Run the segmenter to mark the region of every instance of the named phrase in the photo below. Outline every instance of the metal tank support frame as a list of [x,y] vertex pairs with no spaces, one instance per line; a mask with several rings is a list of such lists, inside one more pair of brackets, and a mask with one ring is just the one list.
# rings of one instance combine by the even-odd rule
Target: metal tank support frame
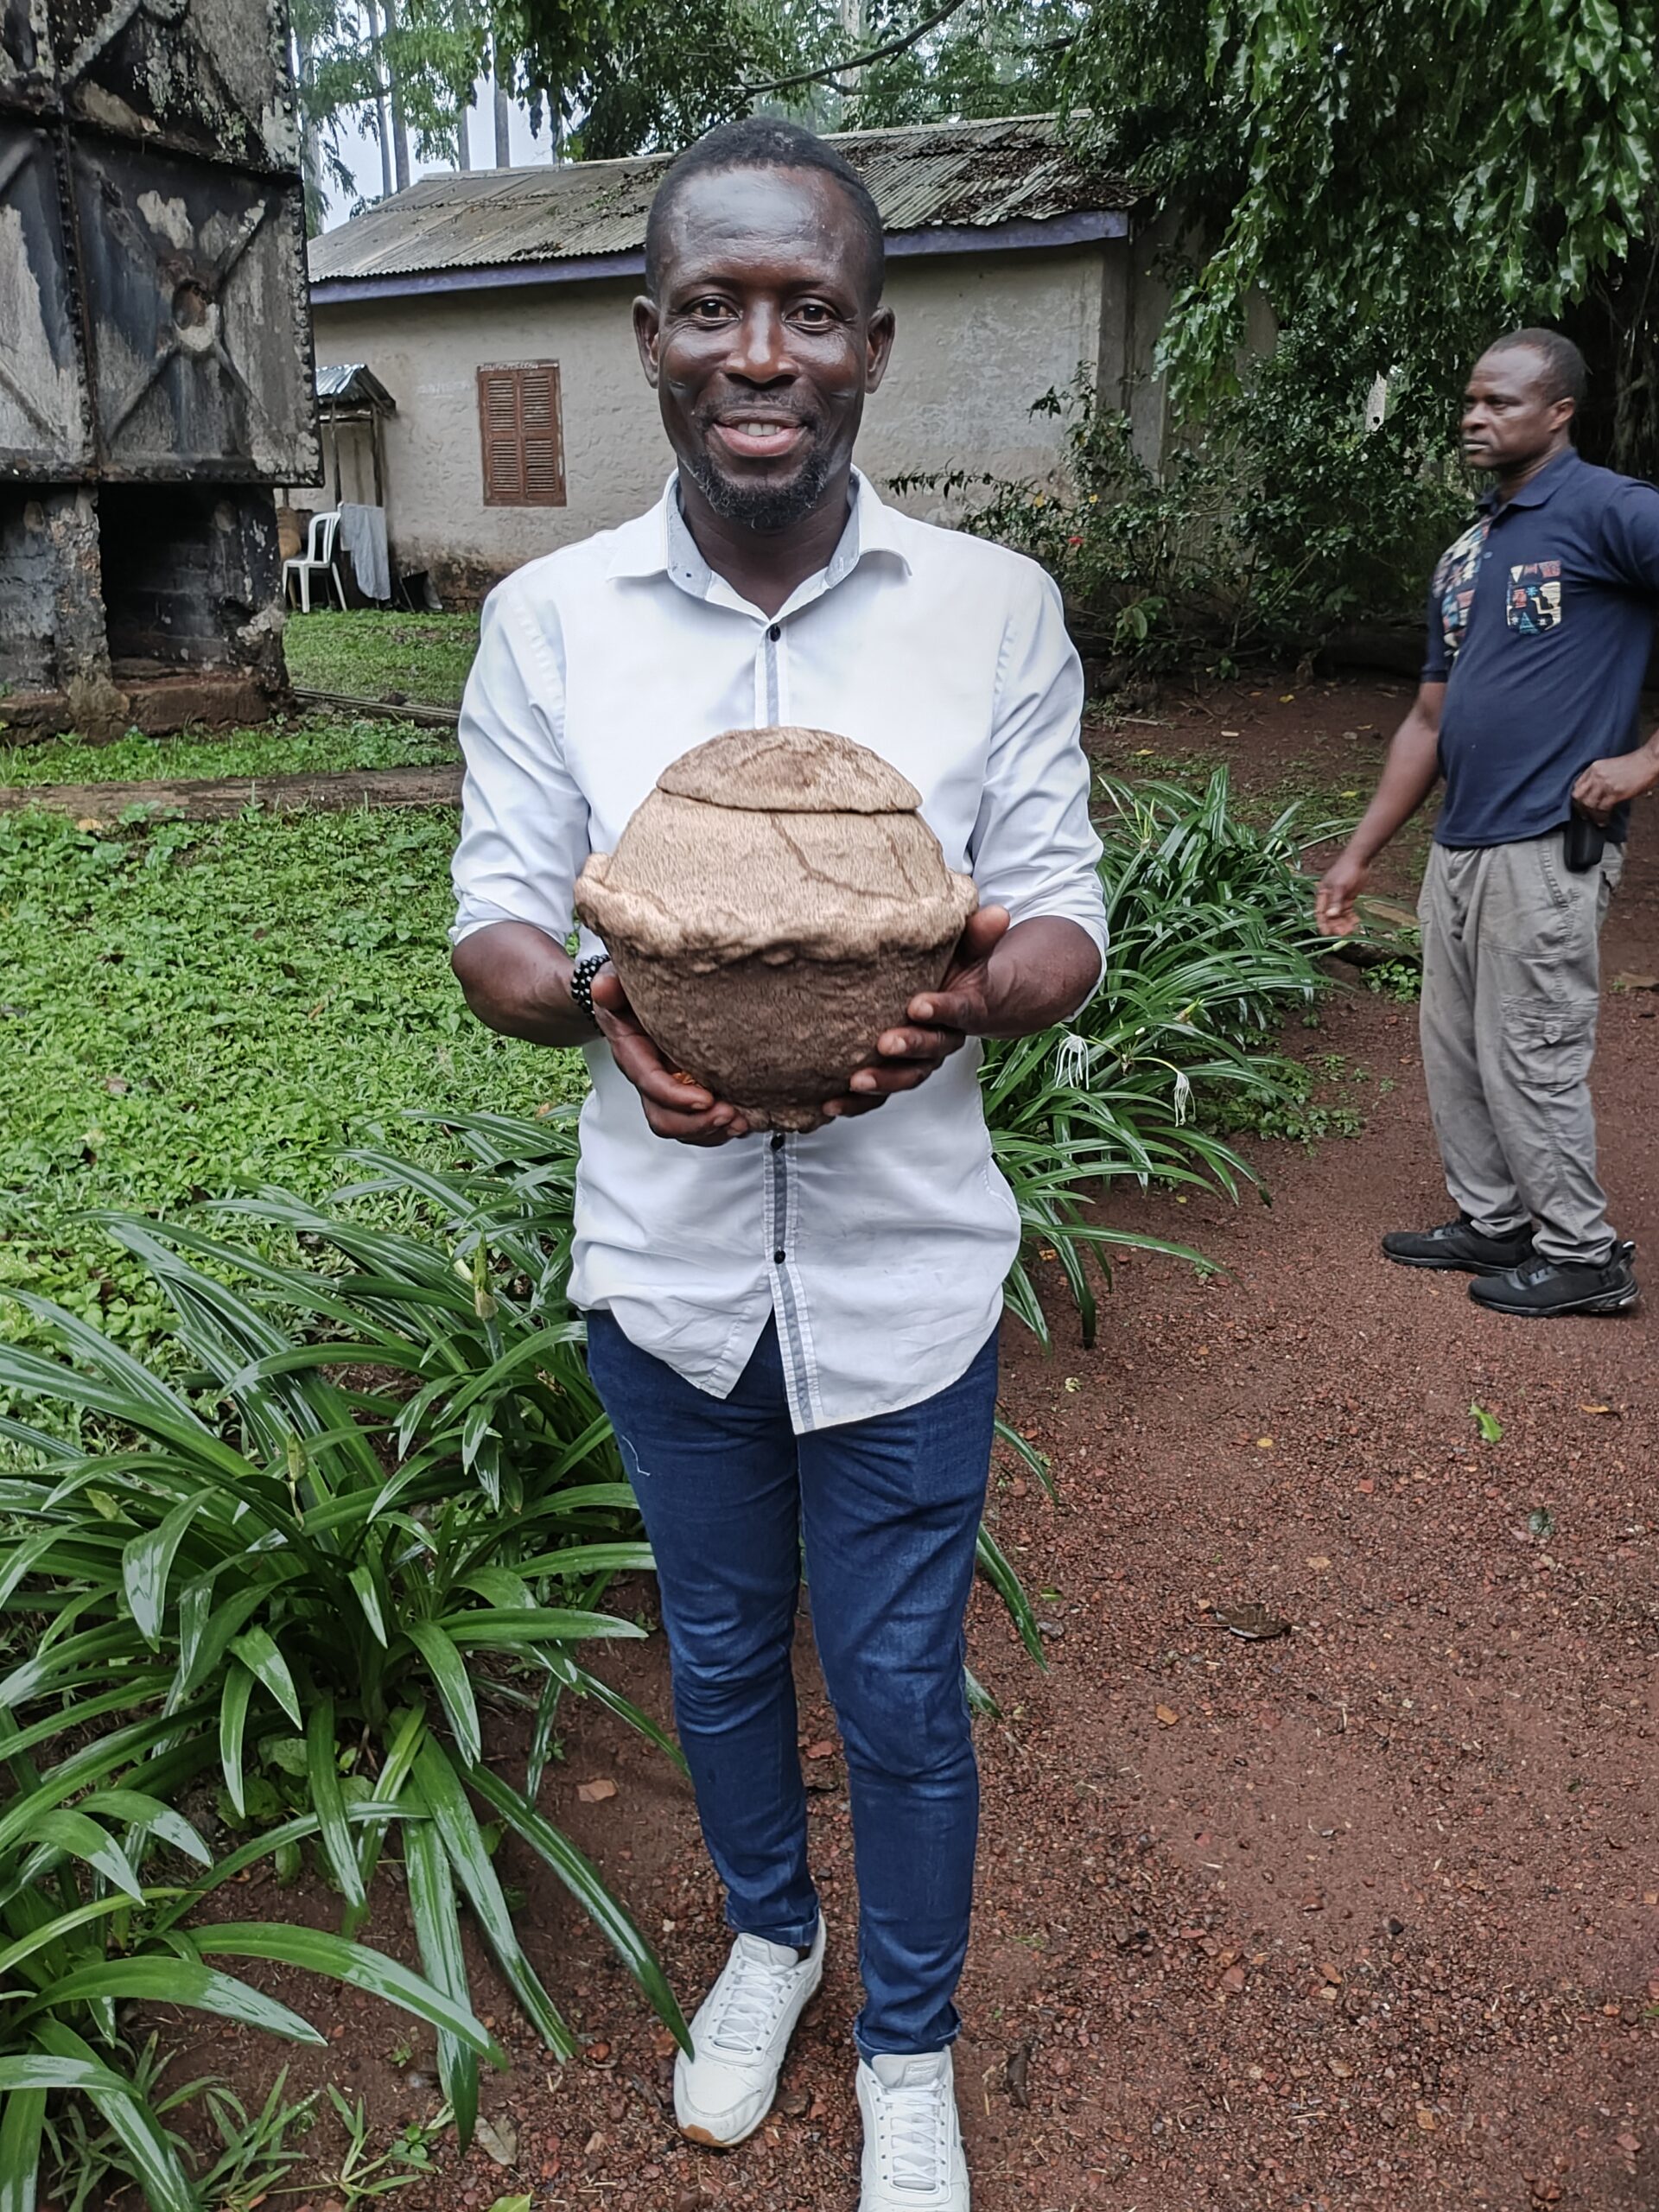
[[321,481],[304,259],[303,200],[284,0],[0,0],[0,715],[10,738],[73,727],[93,734],[263,715],[285,689],[274,486]]

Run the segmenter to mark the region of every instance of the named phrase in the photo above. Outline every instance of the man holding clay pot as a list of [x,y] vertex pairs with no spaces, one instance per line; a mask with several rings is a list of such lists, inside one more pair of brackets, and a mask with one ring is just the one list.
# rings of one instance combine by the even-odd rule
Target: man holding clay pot
[[[1002,1281],[1020,1242],[1015,1203],[993,1161],[979,1096],[977,1038],[1035,1033],[1074,1014],[1098,984],[1107,932],[1078,730],[1084,685],[1054,584],[1021,556],[897,513],[851,466],[864,400],[880,387],[894,340],[876,207],[833,148],[794,126],[758,118],[721,127],[671,166],[652,206],[635,333],[678,469],[647,515],[527,565],[491,595],[461,721],[467,772],[453,963],[474,1012],[497,1030],[586,1052],[594,1087],[583,1113],[571,1300],[588,1315],[589,1357],[655,1548],[680,1736],[735,1942],[676,2066],[675,2111],[687,2136],[716,2148],[739,2144],[771,2111],[790,2035],[821,1978],[827,1933],[810,1871],[791,1656],[804,1551],[815,1637],[847,1753],[860,1901],[856,2092],[865,2126],[861,2212],[966,2212],[969,2193],[953,2092],[954,1993],[968,1944],[978,1791],[963,1683],[963,1628],[992,1442]],[[591,937],[567,956],[574,881],[590,852],[610,850],[667,764],[722,730],[787,723],[838,732],[883,756],[916,787],[948,867],[972,874],[982,896],[940,988],[916,998],[813,1131],[764,1133],[664,1063]]]

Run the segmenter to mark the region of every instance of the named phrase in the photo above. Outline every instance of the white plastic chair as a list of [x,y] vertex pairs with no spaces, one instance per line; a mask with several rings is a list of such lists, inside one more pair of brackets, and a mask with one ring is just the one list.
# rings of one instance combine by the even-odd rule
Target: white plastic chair
[[289,600],[290,582],[297,582],[301,608],[306,614],[311,611],[311,577],[319,573],[331,580],[340,610],[346,612],[346,600],[336,559],[336,546],[340,521],[339,511],[316,512],[312,516],[305,554],[285,560],[283,568],[283,601]]

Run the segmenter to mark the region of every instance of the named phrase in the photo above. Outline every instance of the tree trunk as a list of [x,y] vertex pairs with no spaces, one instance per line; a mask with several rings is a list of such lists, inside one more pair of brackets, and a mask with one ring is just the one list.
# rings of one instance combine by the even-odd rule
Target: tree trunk
[[396,63],[396,37],[397,28],[395,0],[383,0],[387,73],[390,88],[391,138],[396,188],[399,193],[408,188],[411,181],[408,127]]
[[460,105],[456,120],[457,169],[462,173],[468,173],[471,168],[468,122],[471,103],[469,99]]
[[512,167],[510,144],[511,101],[505,80],[504,59],[498,49],[493,48],[493,67],[494,80],[494,166],[501,170]]
[[382,197],[390,196],[393,189],[392,155],[389,114],[385,92],[385,68],[382,43],[380,11],[376,0],[364,0],[369,31],[372,73],[376,91],[376,129],[380,160]]
[[1659,480],[1659,209],[1648,226],[1648,238],[1623,262],[1603,271],[1584,299],[1571,305],[1561,317],[1562,325],[1585,353],[1589,371],[1588,391],[1576,425],[1577,442],[1586,458],[1624,474]]
[[[862,51],[868,28],[866,0],[839,0],[838,13],[843,51],[849,54]],[[838,80],[836,89],[839,96],[835,127],[841,130],[856,129],[858,123],[858,97],[861,78],[860,72],[851,72]]]
[[309,36],[296,28],[294,33],[294,70],[301,117],[301,162],[307,235],[315,235],[321,228],[325,207],[321,167],[321,133],[312,104],[314,72]]

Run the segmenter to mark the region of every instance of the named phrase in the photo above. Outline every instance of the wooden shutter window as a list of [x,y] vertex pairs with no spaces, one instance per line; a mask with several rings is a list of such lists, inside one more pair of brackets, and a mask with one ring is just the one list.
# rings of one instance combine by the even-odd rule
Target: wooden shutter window
[[487,505],[563,505],[566,502],[562,436],[559,370],[556,363],[549,361],[512,365],[486,365],[477,370],[484,502]]

